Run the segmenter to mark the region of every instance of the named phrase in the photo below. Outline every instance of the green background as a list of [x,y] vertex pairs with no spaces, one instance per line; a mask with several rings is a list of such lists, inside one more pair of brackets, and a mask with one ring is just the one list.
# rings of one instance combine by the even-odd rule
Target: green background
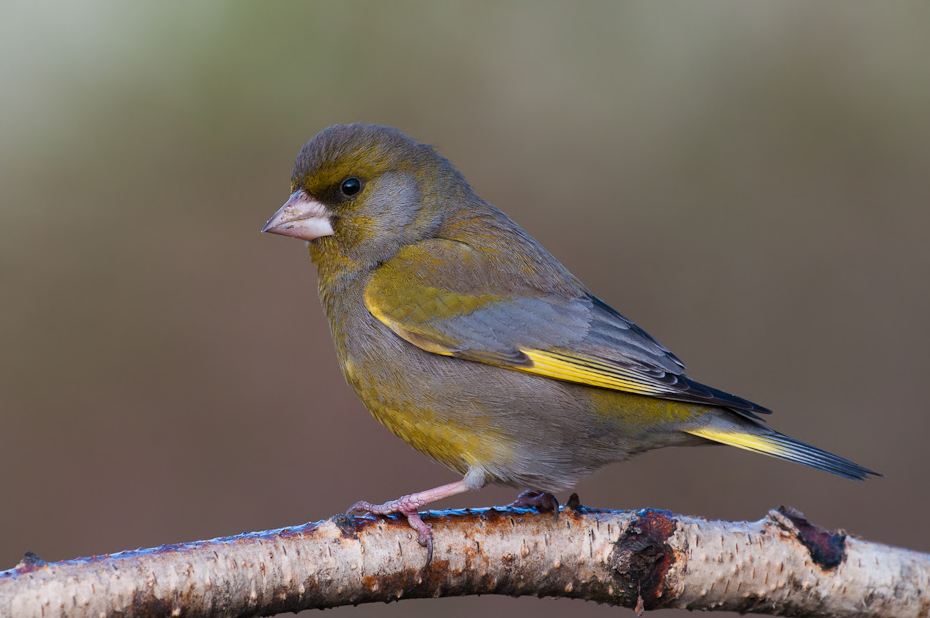
[[[599,295],[682,357],[694,378],[775,409],[770,426],[886,474],[863,483],[728,448],[666,449],[603,470],[576,488],[585,504],[611,508],[655,507],[712,518],[757,520],[779,504],[794,506],[819,524],[889,544],[930,552],[930,532],[919,523],[930,506],[927,397],[930,301],[930,6],[925,3],[675,2],[596,3],[494,2],[21,3],[0,6],[0,514],[0,568],[11,568],[27,549],[50,561],[297,524],[326,518],[360,499],[380,501],[455,480],[455,475],[412,450],[374,422],[342,381],[315,290],[315,272],[301,243],[258,233],[264,222],[287,199],[292,162],[302,144],[328,124],[361,120],[397,126],[452,159],[480,195],[511,215]],[[618,610],[575,601],[484,597],[335,609],[345,616],[468,615],[507,611],[514,615],[615,615]],[[444,502],[443,506],[481,506],[512,501],[513,490],[492,488]]]

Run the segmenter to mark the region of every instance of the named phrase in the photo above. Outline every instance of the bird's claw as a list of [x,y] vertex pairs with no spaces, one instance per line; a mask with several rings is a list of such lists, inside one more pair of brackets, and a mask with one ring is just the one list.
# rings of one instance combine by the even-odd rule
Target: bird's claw
[[424,565],[424,569],[430,565],[432,559],[433,553],[433,540],[431,530],[428,535],[425,536],[421,533],[418,540],[420,545],[425,547],[427,551],[427,557],[426,561]]

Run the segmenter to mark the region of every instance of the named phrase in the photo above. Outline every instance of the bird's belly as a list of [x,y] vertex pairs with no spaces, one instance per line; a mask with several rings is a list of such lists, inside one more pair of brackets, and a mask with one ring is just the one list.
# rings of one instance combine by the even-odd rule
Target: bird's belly
[[518,447],[512,437],[494,427],[492,419],[471,418],[472,424],[461,423],[432,408],[409,406],[399,407],[375,404],[367,406],[373,416],[382,424],[412,447],[463,474],[473,468],[507,470],[515,458]]
[[519,441],[493,411],[485,409],[480,398],[460,387],[460,381],[451,376],[436,373],[434,362],[441,366],[447,361],[442,357],[430,358],[427,367],[417,362],[398,362],[394,361],[343,360],[343,374],[375,419],[411,446],[438,461],[464,474],[471,468],[488,466],[505,469],[514,458]]

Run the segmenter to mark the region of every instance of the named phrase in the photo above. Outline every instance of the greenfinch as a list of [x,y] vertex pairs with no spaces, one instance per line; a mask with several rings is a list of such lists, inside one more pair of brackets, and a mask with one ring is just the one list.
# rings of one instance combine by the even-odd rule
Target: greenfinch
[[597,297],[509,217],[476,195],[457,168],[431,148],[390,127],[358,123],[327,128],[302,147],[292,174],[290,199],[269,219],[263,231],[306,240],[318,274],[318,288],[343,375],[374,417],[409,445],[463,475],[461,480],[379,505],[361,502],[352,508],[377,514],[403,513],[431,554],[431,530],[416,513],[423,504],[495,483],[550,492],[568,487],[601,467],[659,447],[720,443],[808,465],[851,479],[863,479],[875,472],[769,429],[757,421],[768,409],[686,378],[684,365],[671,351]]

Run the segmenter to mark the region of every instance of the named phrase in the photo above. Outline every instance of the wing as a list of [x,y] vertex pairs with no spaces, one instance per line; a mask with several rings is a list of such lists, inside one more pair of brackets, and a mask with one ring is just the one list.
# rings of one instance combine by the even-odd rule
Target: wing
[[376,270],[365,291],[365,306],[374,316],[402,338],[427,351],[576,383],[675,400],[727,407],[747,416],[770,411],[760,406],[693,381],[683,375],[685,367],[675,355],[626,318],[589,293],[579,283],[560,277],[562,271],[546,273],[559,280],[551,284],[536,271],[548,266],[509,260],[499,252],[481,251],[458,241],[435,239],[408,246]]

